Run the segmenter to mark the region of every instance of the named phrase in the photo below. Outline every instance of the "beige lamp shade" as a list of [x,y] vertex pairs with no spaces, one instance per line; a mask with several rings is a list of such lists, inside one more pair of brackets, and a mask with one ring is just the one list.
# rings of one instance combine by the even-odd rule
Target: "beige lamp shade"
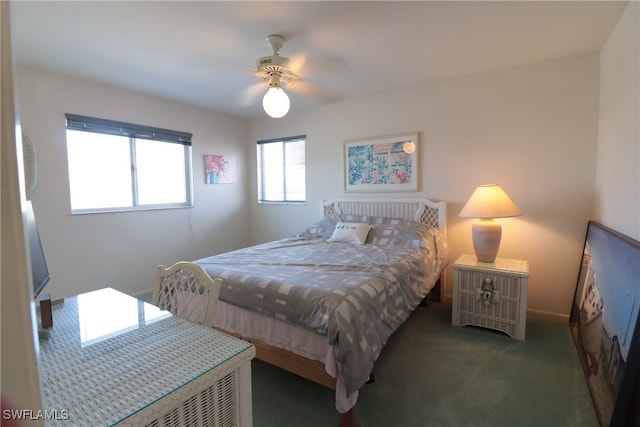
[[521,215],[522,213],[500,186],[495,184],[483,185],[477,187],[459,214],[460,217],[471,218],[483,218],[487,219],[492,218],[512,217]]
[[518,208],[500,186],[495,184],[478,186],[459,214],[460,217],[471,218],[479,218],[480,220],[472,225],[472,237],[477,259],[481,262],[494,263],[500,245],[502,228],[500,223],[493,220],[495,218],[514,217],[522,214]]

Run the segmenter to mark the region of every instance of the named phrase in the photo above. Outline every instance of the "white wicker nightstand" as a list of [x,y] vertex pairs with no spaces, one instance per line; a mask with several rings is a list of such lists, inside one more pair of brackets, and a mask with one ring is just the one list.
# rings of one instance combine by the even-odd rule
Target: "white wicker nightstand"
[[40,342],[40,375],[44,399],[43,406],[49,415],[46,425],[75,426],[119,425],[124,426],[152,425],[157,427],[218,425],[241,427],[252,426],[251,379],[250,363],[255,354],[255,346],[205,326],[194,324],[120,292],[108,288],[65,299],[64,303],[52,306],[54,322],[49,338]]
[[528,262],[524,260],[497,258],[494,263],[486,263],[478,262],[475,256],[462,254],[453,265],[453,285],[452,324],[457,326],[472,325],[488,328],[504,332],[514,338],[521,340],[525,340],[528,276],[529,278]]

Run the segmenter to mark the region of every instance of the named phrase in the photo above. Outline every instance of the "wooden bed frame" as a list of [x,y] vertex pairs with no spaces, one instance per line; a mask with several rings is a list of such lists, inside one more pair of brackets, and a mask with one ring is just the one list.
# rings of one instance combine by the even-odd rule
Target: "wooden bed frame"
[[[338,213],[376,216],[414,220],[436,227],[446,236],[447,215],[445,202],[437,202],[426,199],[385,199],[356,198],[352,199],[332,199],[323,202],[323,215]],[[306,358],[291,352],[278,348],[258,339],[249,338],[218,328],[228,334],[250,342],[256,347],[256,358],[309,380],[334,390],[336,389],[336,379],[330,376],[325,370],[324,363]],[[339,427],[355,426],[355,407],[340,415]],[[441,302],[443,294],[442,284],[445,270],[429,295],[433,301]]]

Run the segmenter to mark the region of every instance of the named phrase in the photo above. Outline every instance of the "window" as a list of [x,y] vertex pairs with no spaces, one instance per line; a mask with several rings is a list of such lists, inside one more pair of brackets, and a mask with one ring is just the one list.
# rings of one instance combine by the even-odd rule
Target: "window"
[[72,213],[76,213],[187,207],[192,206],[191,134],[187,133],[75,115],[66,114],[68,167]]
[[305,167],[305,135],[280,139],[257,141],[258,184],[258,203],[304,203],[306,198]]

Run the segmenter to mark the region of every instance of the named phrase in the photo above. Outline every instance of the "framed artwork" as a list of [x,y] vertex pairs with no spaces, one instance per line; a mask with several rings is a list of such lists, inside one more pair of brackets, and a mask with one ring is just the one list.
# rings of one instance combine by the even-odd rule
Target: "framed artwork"
[[640,372],[640,329],[638,312],[640,307],[640,243],[595,221],[590,221],[588,225],[575,294],[570,317],[570,327],[584,371],[600,424],[604,427],[629,424],[631,397],[638,392],[636,381]]
[[412,132],[402,134],[365,138],[354,139],[345,141],[345,192],[363,192],[418,191],[419,132]]
[[229,156],[210,154],[205,154],[205,179],[207,184],[211,184],[236,183],[236,164],[235,157]]

